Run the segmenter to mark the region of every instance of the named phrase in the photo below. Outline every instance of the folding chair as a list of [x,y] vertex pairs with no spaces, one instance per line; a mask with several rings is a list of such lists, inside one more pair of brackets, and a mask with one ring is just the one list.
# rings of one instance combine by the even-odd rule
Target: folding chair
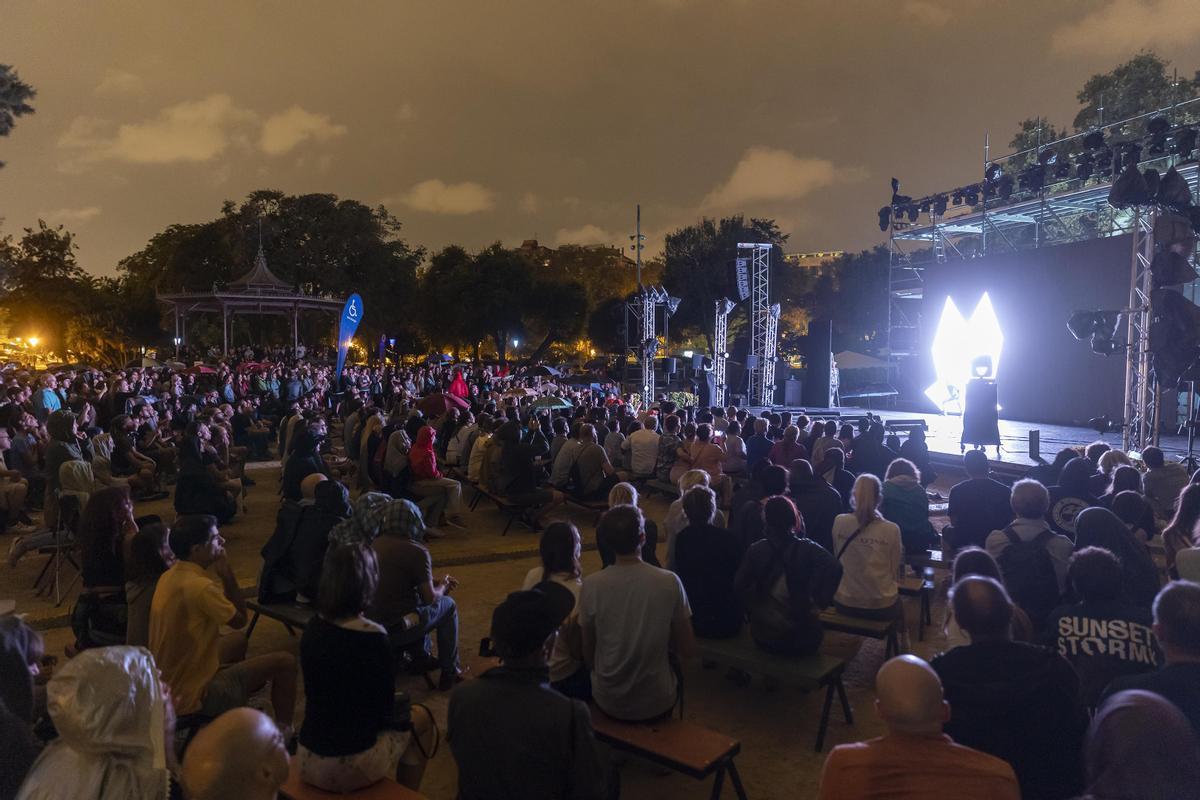
[[[39,548],[38,552],[49,556],[33,585],[37,595],[49,594],[52,586],[55,599],[55,607],[59,607],[81,577],[81,565],[76,561],[74,552],[77,546],[76,536],[81,516],[80,500],[74,493],[57,493],[59,508],[58,521],[54,531],[54,543]],[[64,591],[61,585],[64,562],[74,568],[76,573]]]

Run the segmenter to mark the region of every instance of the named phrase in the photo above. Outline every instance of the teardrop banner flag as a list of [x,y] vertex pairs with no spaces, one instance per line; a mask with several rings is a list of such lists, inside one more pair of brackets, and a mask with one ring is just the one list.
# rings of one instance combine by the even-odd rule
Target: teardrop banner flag
[[340,379],[350,344],[362,318],[363,312],[363,303],[361,297],[355,292],[348,299],[341,314],[338,337],[337,364],[335,375],[335,380]]

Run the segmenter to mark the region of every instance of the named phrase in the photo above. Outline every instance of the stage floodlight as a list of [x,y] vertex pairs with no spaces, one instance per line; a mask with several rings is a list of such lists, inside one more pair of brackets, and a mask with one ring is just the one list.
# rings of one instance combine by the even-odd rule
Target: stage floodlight
[[1154,369],[1162,387],[1174,387],[1184,371],[1195,361],[1200,348],[1200,309],[1176,290],[1165,288],[1151,291],[1151,320],[1149,332],[1149,349],[1152,356]]
[[1156,202],[1174,209],[1185,209],[1193,205],[1190,187],[1186,180],[1173,165],[1161,178]]
[[964,196],[966,204],[973,206],[978,204],[979,200],[979,185],[977,184],[970,187],[966,187]]
[[672,296],[668,296],[666,300],[666,306],[668,314],[673,316],[676,312],[681,302],[681,298]]
[[1107,356],[1117,352],[1120,346],[1116,339],[1117,328],[1121,317],[1121,311],[1110,311],[1099,312],[1099,320],[1097,326],[1090,339],[1090,347],[1093,353]]
[[1190,262],[1187,256],[1173,250],[1169,249],[1157,253],[1152,260],[1151,267],[1154,289],[1190,283],[1199,277],[1195,268]]
[[952,197],[952,204],[955,206],[961,206],[964,199],[963,194],[961,190],[954,190]]
[[731,299],[726,297],[721,299],[720,313],[723,315],[727,315],[733,311],[735,304]]
[[1054,166],[1058,160],[1058,154],[1056,150],[1051,149],[1047,149],[1040,152],[1038,155],[1037,161],[1044,166]]
[[1002,201],[1006,202],[1010,199],[1014,189],[1014,181],[1011,175],[1005,175],[1002,176],[998,182],[998,190],[999,196]]
[[1090,338],[1097,329],[1101,320],[1101,311],[1075,311],[1068,320],[1067,325],[1069,331],[1075,339],[1081,341]]
[[985,167],[985,180],[992,182],[998,181],[1003,173],[1002,167],[998,164],[994,163],[988,163]]
[[1193,152],[1196,148],[1198,135],[1197,129],[1188,127],[1175,132],[1173,136],[1170,149],[1172,154],[1180,156],[1182,164],[1193,160],[1191,157]]
[[933,208],[934,214],[941,216],[945,214],[948,204],[948,197],[942,193],[941,195],[937,195],[934,201]]
[[1105,139],[1102,131],[1097,130],[1088,134],[1083,138],[1082,145],[1084,149],[1091,150],[1098,150],[1105,147]]
[[1098,417],[1090,418],[1087,423],[1088,427],[1096,431],[1101,434],[1107,433],[1117,429],[1118,426],[1113,423],[1109,415],[1106,414]]
[[881,231],[887,231],[891,223],[892,215],[892,206],[885,206],[880,208],[878,213],[879,221],[879,227]]
[[925,394],[940,410],[963,395],[966,385],[974,374],[973,367],[978,359],[985,356],[989,361],[994,375],[998,371],[1004,338],[989,295],[985,292],[969,318],[962,315],[952,298],[947,297],[931,348],[932,361],[937,374],[937,380],[925,390]]
[[1024,191],[1040,191],[1044,185],[1045,181],[1045,167],[1040,164],[1035,164],[1028,167],[1021,172],[1018,179],[1020,188]]
[[1136,164],[1131,164],[1125,168],[1110,188],[1107,202],[1115,208],[1122,209],[1149,204],[1153,199],[1143,176]]
[[919,217],[919,208],[915,205],[909,205],[906,210],[908,219],[910,223],[915,223]]
[[1142,156],[1142,149],[1139,143],[1135,142],[1131,142],[1122,146],[1120,150],[1120,165],[1122,169],[1132,166],[1136,166],[1140,163]]
[[778,302],[770,306],[768,310],[771,318],[777,320],[780,318],[781,312],[781,306]]

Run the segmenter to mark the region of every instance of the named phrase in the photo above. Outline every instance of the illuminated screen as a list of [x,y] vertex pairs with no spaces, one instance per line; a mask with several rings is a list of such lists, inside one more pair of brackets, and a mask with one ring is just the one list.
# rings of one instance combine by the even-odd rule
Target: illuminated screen
[[[921,317],[922,349],[920,391],[925,391],[933,410],[960,411],[953,401],[943,406],[953,392],[946,388],[970,378],[971,361],[978,355],[991,355],[1003,419],[1076,425],[1105,413],[1118,420],[1122,417],[1124,382],[1123,350],[1108,357],[1093,354],[1087,342],[1074,340],[1065,324],[1075,310],[1125,307],[1128,301],[1131,242],[1127,235],[1062,246],[949,262],[928,270]],[[1117,336],[1124,343],[1123,325]]]

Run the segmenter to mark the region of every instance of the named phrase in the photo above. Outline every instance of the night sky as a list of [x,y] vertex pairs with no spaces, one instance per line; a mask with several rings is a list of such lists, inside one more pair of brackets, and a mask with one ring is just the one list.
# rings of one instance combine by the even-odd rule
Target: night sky
[[891,175],[914,197],[978,179],[986,132],[1003,153],[1019,119],[1041,114],[1064,126],[1076,113],[1074,94],[1086,79],[1150,46],[1189,76],[1200,66],[1200,17],[1193,0],[1066,0],[1062,2],[709,0],[401,0],[366,2],[0,2],[0,57],[38,90],[35,115],[23,117],[0,147],[0,232],[15,233],[42,217],[77,232],[81,264],[97,274],[113,274],[116,263],[169,224],[211,220],[225,199],[239,200],[256,188],[332,193],[392,209],[410,242],[435,249],[453,242],[477,249],[499,239],[509,246],[534,236],[546,243],[627,243],[637,201],[654,250],[664,233],[706,215],[737,212],[774,217],[791,237],[791,250],[859,249],[882,241],[873,212],[888,199]]

